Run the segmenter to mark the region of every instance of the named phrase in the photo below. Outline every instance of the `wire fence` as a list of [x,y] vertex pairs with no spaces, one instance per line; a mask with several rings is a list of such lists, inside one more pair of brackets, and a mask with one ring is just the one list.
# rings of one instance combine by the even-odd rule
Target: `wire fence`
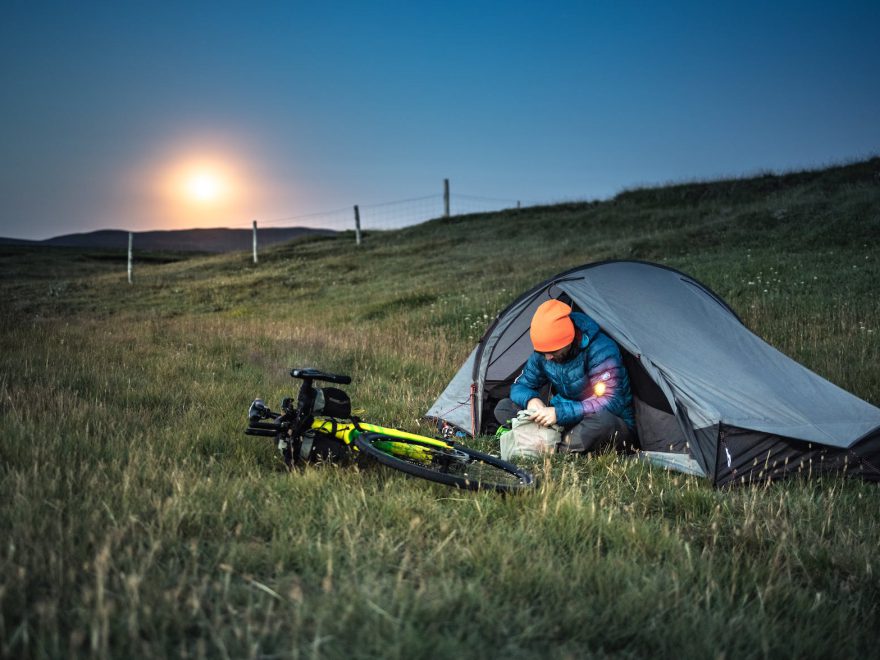
[[[269,219],[257,219],[248,224],[248,229],[252,229],[253,262],[258,264],[259,229],[276,229],[276,233],[285,229],[306,228],[338,231],[355,230],[357,245],[361,245],[361,231],[393,230],[444,217],[493,212],[539,204],[535,202],[460,194],[451,195],[449,191],[449,180],[444,180],[444,193],[369,205],[355,205],[350,207],[314,213]],[[128,282],[132,284],[133,242],[133,232],[128,233]],[[276,235],[269,243],[274,243],[284,239]]]
[[500,211],[512,208],[518,208],[524,205],[529,206],[536,204],[536,202],[517,200],[502,199],[467,195],[456,195],[451,201],[451,215],[462,215]]
[[[370,205],[358,205],[361,229],[365,231],[398,229],[446,216],[447,198],[445,193]],[[342,231],[356,228],[354,206],[346,208],[316,213],[264,220],[258,219],[258,227],[304,226]],[[523,201],[516,200],[465,195],[450,195],[448,199],[449,215],[463,215],[496,211],[523,206]],[[525,205],[534,204],[527,201]]]

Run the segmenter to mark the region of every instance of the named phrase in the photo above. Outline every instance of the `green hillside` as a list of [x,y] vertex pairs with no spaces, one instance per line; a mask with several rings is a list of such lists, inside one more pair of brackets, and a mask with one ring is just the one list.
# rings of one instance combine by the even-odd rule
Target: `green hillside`
[[280,469],[270,443],[241,435],[248,403],[258,394],[272,404],[291,392],[290,366],[311,366],[352,374],[351,398],[371,420],[429,433],[422,416],[497,313],[527,288],[555,273],[597,259],[628,258],[662,262],[695,276],[727,300],[751,329],[816,372],[878,406],[880,401],[880,158],[826,170],[631,190],[609,201],[530,208],[437,220],[395,232],[369,232],[358,248],[351,233],[304,240],[265,250],[255,266],[247,253],[193,258],[171,253],[136,256],[134,285],[127,284],[124,253],[0,246],[0,615],[0,652],[4,656],[420,657],[641,656],[651,655],[824,657],[875,653],[880,626],[878,565],[880,492],[875,485],[836,478],[721,491],[698,481],[613,456],[561,457],[533,467],[545,477],[538,493],[521,497],[463,493],[370,468],[314,467],[290,476]]

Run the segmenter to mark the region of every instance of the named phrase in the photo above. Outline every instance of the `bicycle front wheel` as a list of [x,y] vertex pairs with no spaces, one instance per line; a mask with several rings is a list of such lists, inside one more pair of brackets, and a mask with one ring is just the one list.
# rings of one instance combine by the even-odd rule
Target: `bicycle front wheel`
[[513,493],[535,488],[535,479],[530,473],[501,459],[470,448],[458,445],[437,446],[437,441],[422,443],[412,437],[404,439],[376,432],[362,433],[354,439],[355,446],[363,453],[385,466],[402,471],[408,474],[443,484],[469,490],[493,490],[499,492]]

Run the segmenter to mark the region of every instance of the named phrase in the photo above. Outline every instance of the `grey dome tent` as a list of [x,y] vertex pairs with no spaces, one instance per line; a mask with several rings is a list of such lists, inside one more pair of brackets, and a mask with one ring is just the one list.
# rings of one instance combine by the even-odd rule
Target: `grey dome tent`
[[493,414],[495,403],[505,397],[532,351],[528,330],[535,308],[550,298],[561,298],[592,317],[620,347],[632,384],[640,456],[667,467],[707,477],[717,485],[782,477],[794,473],[840,471],[880,481],[880,409],[839,388],[778,351],[747,329],[732,309],[708,288],[681,272],[659,265],[634,261],[611,261],[581,266],[553,277],[520,296],[496,318],[426,416],[445,421],[473,436],[491,432],[496,425]]

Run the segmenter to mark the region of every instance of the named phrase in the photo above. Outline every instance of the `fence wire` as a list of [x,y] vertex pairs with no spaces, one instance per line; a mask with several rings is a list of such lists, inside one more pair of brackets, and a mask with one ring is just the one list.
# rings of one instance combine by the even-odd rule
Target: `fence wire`
[[[361,231],[398,229],[442,217],[445,213],[445,197],[441,194],[427,196],[369,205],[358,205]],[[354,205],[347,208],[309,214],[264,220],[257,219],[258,227],[299,226],[330,229],[338,231],[351,230],[355,228]],[[524,204],[517,200],[484,197],[468,195],[452,194],[450,198],[450,216],[498,211],[517,207]]]
[[450,209],[451,215],[463,215],[475,213],[495,212],[512,208],[516,208],[522,205],[521,201],[465,195],[456,195],[451,198]]

